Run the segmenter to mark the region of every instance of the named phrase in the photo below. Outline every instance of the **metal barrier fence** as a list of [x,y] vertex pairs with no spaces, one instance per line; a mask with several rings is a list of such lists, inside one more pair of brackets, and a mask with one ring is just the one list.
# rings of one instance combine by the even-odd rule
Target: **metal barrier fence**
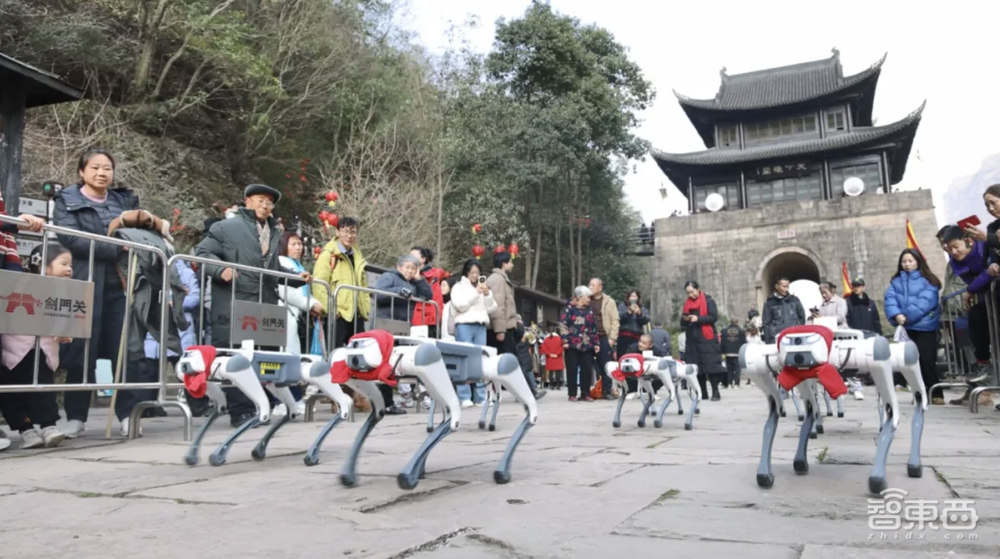
[[997,288],[1000,278],[992,280],[986,294],[986,308],[989,334],[990,358],[992,370],[991,384],[987,386],[981,386],[972,390],[969,397],[970,403],[970,411],[978,414],[978,396],[983,393],[989,393],[1000,392],[1000,322],[1000,312],[998,312],[997,293]]
[[[442,335],[441,329],[442,321],[442,309],[436,301],[430,301],[415,297],[407,297],[394,293],[371,288],[351,285],[339,285],[334,289],[328,292],[329,298],[328,302],[329,334],[327,339],[328,353],[336,349],[338,323],[335,319],[338,300],[341,290],[353,291],[354,318],[352,324],[358,324],[359,314],[359,298],[362,293],[376,303],[371,306],[369,321],[365,326],[365,330],[372,330],[377,328],[379,322],[377,300],[379,296],[390,298],[389,317],[395,317],[395,303],[397,299],[402,300],[406,306],[406,326],[413,322],[410,313],[410,303],[433,305],[436,311],[436,338],[440,339]],[[315,402],[322,398],[322,395],[314,395],[306,399],[304,422],[309,422],[313,420]],[[354,422],[354,410],[352,406],[349,421]],[[421,404],[417,398],[416,406],[419,412]],[[383,320],[398,322],[392,318]]]
[[968,384],[962,379],[969,364],[962,349],[959,345],[957,337],[959,313],[955,312],[953,305],[948,304],[951,300],[963,295],[967,290],[963,289],[946,295],[941,300],[941,305],[944,311],[942,315],[942,333],[945,349],[945,355],[948,368],[947,377],[951,378],[951,381],[944,380],[928,388],[928,394],[934,394],[938,389],[947,388],[968,388]]
[[[166,400],[166,355],[162,338],[159,359],[159,383],[126,383],[129,358],[125,356],[133,306],[133,289],[126,289],[126,306],[122,332],[108,335],[120,335],[122,339],[116,365],[119,380],[108,383],[88,383],[90,368],[90,342],[85,343],[82,384],[39,384],[38,379],[41,356],[40,337],[72,337],[91,340],[94,303],[94,270],[96,262],[96,246],[100,243],[122,247],[132,251],[150,252],[158,259],[163,271],[162,285],[169,285],[166,254],[158,248],[143,244],[46,224],[43,231],[41,276],[45,277],[45,264],[51,242],[47,233],[54,233],[58,236],[89,240],[88,271],[86,281],[51,278],[44,281],[32,280],[33,286],[16,281],[31,276],[13,272],[5,279],[21,284],[5,296],[12,311],[24,306],[26,316],[18,318],[16,327],[13,320],[0,326],[0,334],[36,335],[32,385],[0,385],[0,393],[33,392],[67,392],[109,390],[158,390],[157,401],[140,401],[135,406],[141,410],[151,407],[178,407],[185,415],[185,441],[191,438],[191,413],[182,403]],[[85,283],[83,299],[59,298],[57,312],[66,301],[73,301],[74,313],[86,315],[67,318],[58,313],[52,319],[56,321],[63,320],[64,325],[72,330],[75,321],[86,335],[63,336],[66,332],[55,326],[56,331],[48,330],[52,325],[36,316],[31,320],[35,306],[50,305],[54,294],[44,292],[51,289],[64,294],[80,293],[79,283]],[[131,285],[136,269],[136,255],[132,252],[128,260],[127,274]],[[21,226],[27,223],[11,216],[0,215],[0,222]],[[134,438],[139,431],[134,411],[128,438]],[[161,312],[161,336],[166,333],[167,313]],[[52,311],[47,306],[44,312]],[[90,305],[85,303],[89,297]]]
[[[231,281],[229,339],[220,341],[213,339],[211,343],[217,347],[226,347],[238,344],[236,332],[236,303],[253,303],[236,299],[236,281],[240,272],[257,276],[258,290],[258,299],[255,307],[244,308],[249,317],[257,319],[240,325],[242,332],[249,328],[251,333],[257,332],[260,340],[253,338],[256,346],[286,347],[289,310],[290,305],[287,301],[285,306],[265,304],[263,298],[265,276],[273,277],[284,281],[283,285],[284,289],[298,289],[289,286],[289,282],[303,283],[303,279],[298,275],[281,271],[275,271],[185,254],[177,254],[169,259],[168,266],[174,266],[176,262],[181,261],[198,264],[198,277],[200,292],[199,316],[196,341],[198,345],[204,344],[206,303],[208,279],[206,266],[215,266],[234,270],[234,275]],[[311,287],[317,284],[326,287],[329,293],[331,287],[328,282],[312,278],[307,284]],[[305,339],[308,345],[311,339],[311,320],[306,319]],[[129,423],[136,426],[139,420],[135,416],[141,416],[142,409],[133,412],[133,418]],[[167,376],[165,356],[161,361],[161,379]],[[164,385],[164,387],[183,389],[183,384]],[[328,354],[330,350],[330,341],[325,341],[324,353]],[[328,331],[333,318],[329,313],[326,318]],[[265,322],[264,318],[284,321],[276,325],[269,320]],[[304,353],[309,353],[309,347],[299,349]],[[162,343],[160,347],[161,356],[165,355]],[[169,297],[169,292],[164,292],[164,298]],[[308,421],[312,414],[307,412]],[[268,337],[262,338],[265,333]]]

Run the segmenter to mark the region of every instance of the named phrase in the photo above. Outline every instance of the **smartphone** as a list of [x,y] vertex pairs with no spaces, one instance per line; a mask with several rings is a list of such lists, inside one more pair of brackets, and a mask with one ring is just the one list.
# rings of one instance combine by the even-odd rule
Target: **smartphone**
[[484,276],[480,276],[478,280],[478,283],[481,284],[485,284],[487,280],[488,279]]
[[964,229],[969,226],[977,226],[982,223],[977,215],[973,215],[957,222],[957,224],[960,229]]

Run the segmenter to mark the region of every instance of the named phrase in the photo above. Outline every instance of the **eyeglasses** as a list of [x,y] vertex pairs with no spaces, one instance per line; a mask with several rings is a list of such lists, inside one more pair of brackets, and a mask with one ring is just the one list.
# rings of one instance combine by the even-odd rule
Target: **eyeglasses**
[[339,231],[339,234],[346,237],[355,237],[358,235],[358,231],[353,229],[351,230],[343,229]]

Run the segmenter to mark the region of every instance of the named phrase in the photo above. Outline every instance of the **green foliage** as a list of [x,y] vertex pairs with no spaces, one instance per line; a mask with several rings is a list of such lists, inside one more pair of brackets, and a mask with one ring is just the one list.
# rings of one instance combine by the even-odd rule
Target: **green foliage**
[[[497,22],[494,48],[484,56],[470,51],[456,33],[454,47],[438,59],[430,59],[397,24],[395,0],[280,0],[0,0],[0,44],[6,53],[58,73],[87,90],[89,102],[36,112],[29,122],[26,174],[36,179],[72,175],[71,159],[87,145],[105,145],[119,153],[119,180],[137,189],[148,208],[166,215],[176,208],[194,238],[212,203],[237,204],[243,184],[258,180],[280,187],[285,195],[278,211],[288,225],[301,224],[307,235],[323,243],[328,237],[316,219],[327,189],[340,192],[337,213],[362,218],[362,246],[373,261],[386,261],[417,243],[439,248],[438,264],[452,270],[471,254],[472,244],[483,244],[488,261],[495,245],[520,245],[514,279],[543,291],[568,293],[571,283],[601,276],[609,293],[620,299],[626,289],[644,284],[644,265],[632,255],[631,232],[639,222],[637,213],[624,202],[623,181],[630,160],[644,155],[647,145],[634,134],[640,112],[654,100],[654,91],[622,45],[605,30],[553,11],[548,5],[536,1],[518,19]],[[474,222],[484,226],[481,236],[470,233]]]

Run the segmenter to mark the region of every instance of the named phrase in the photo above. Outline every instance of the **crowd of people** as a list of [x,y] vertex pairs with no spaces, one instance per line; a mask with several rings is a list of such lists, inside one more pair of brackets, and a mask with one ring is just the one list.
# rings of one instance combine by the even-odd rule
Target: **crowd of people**
[[[94,383],[97,360],[106,359],[123,371],[126,383],[157,382],[159,369],[159,289],[171,290],[166,355],[171,363],[195,343],[230,347],[234,299],[288,307],[285,344],[260,348],[322,355],[383,320],[405,322],[422,335],[493,347],[497,352],[515,355],[536,398],[565,387],[570,402],[616,398],[606,364],[630,352],[671,356],[671,336],[662,323],[651,319],[638,290],[628,289],[618,304],[598,277],[574,289],[558,321],[542,328],[518,315],[512,280],[513,259],[506,251],[494,254],[490,271],[475,257],[464,261],[458,275],[436,266],[433,250],[415,245],[370,287],[359,236],[361,223],[344,215],[309,271],[303,261],[305,244],[300,233],[285,230],[273,214],[282,193],[264,184],[246,186],[242,203],[205,222],[201,239],[191,253],[203,263],[178,260],[165,286],[147,267],[153,264],[122,265],[137,256],[121,246],[61,233],[47,248],[44,263],[40,246],[30,255],[31,272],[94,283],[92,334],[88,340],[3,335],[0,384],[31,384],[38,350],[38,382],[49,385],[60,366],[66,371],[67,383]],[[1000,275],[1000,185],[993,185],[984,194],[985,207],[996,220],[986,228],[945,226],[937,236],[950,259],[943,282],[931,271],[919,250],[903,250],[882,306],[897,339],[911,339],[918,348],[924,382],[928,387],[938,383],[937,359],[943,305],[968,319],[972,369],[967,380],[972,387],[992,376],[986,299],[992,281]],[[717,303],[692,280],[684,285],[686,296],[679,318],[678,354],[683,361],[697,365],[702,392],[713,401],[721,400],[721,388],[740,387],[739,349],[746,343],[772,343],[784,328],[824,318],[871,335],[883,335],[879,308],[865,292],[865,280],[856,277],[849,295],[842,299],[833,283],[820,284],[821,305],[807,311],[782,276],[759,313],[751,312],[744,327],[736,319],[720,328]],[[79,158],[79,182],[55,194],[53,224],[66,229],[141,241],[173,253],[170,223],[144,210],[133,191],[114,187],[115,159],[105,150],[89,150]],[[0,394],[0,410],[10,428],[20,432],[22,448],[50,447],[85,433],[93,393],[89,391],[66,391],[62,399],[67,425],[59,431],[56,392]],[[381,387],[388,415],[405,414],[421,396],[419,387],[399,386],[399,401],[390,386]],[[124,435],[135,403],[155,398],[155,391],[120,390],[114,411]],[[153,309],[140,317],[126,308],[129,273],[147,274],[143,308]],[[245,423],[255,412],[254,404],[236,389],[225,390],[233,427]],[[5,270],[22,271],[13,235],[19,227],[6,225],[0,230]],[[489,395],[482,383],[456,386],[462,407],[482,406]],[[182,394],[196,416],[208,413],[208,399]],[[22,215],[21,229],[42,231],[44,220]],[[292,274],[296,281],[240,270],[237,266]],[[847,382],[856,399],[863,399],[861,379],[848,375]],[[293,391],[301,415],[308,394]],[[121,337],[126,320],[135,327],[127,340]],[[273,414],[279,416],[290,412],[275,400]],[[628,382],[626,398],[636,397],[635,380]],[[935,405],[945,401],[938,389],[930,397]],[[326,286],[341,288],[333,302]],[[327,320],[333,322],[332,339],[327,341]],[[164,411],[151,408],[144,413],[161,416]],[[947,296],[965,290],[960,301]],[[951,403],[965,403],[969,394]],[[895,382],[905,390],[905,378]]]

